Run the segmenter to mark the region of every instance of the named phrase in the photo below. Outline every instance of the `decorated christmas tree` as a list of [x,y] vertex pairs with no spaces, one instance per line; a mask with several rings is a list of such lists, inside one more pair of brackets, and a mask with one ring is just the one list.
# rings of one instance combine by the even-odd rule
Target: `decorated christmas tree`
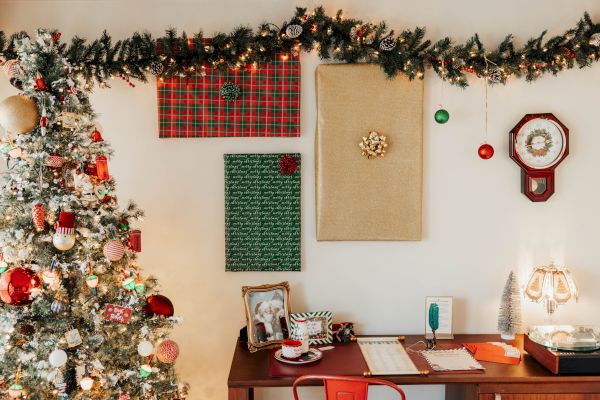
[[142,217],[142,212],[132,203],[120,211],[115,194],[115,180],[109,176],[107,160],[111,153],[89,102],[89,78],[81,75],[81,66],[69,64],[58,32],[38,31],[34,39],[21,34],[14,38],[13,58],[1,60],[10,82],[22,92],[0,102],[0,122],[5,134],[0,150],[8,162],[0,194],[0,248],[2,257],[0,283],[0,389],[11,398],[52,399],[182,399],[187,388],[176,381],[173,364],[179,353],[178,345],[167,337],[173,325],[179,322],[168,298],[157,293],[155,279],[142,275],[135,258],[141,250],[141,232],[131,226]]
[[514,339],[516,333],[518,333],[522,326],[521,305],[521,295],[515,274],[511,271],[508,277],[502,294],[498,320],[498,331],[500,332],[503,339],[510,340]]

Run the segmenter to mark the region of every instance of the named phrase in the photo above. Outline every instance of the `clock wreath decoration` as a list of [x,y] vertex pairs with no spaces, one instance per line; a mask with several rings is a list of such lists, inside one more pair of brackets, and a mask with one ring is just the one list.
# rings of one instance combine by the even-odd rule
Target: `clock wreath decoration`
[[[56,52],[73,66],[73,74],[86,82],[88,90],[95,83],[105,87],[110,77],[119,77],[132,86],[131,79],[146,81],[148,72],[162,79],[199,73],[203,74],[206,67],[220,70],[252,68],[265,64],[279,55],[285,60],[288,54],[316,51],[321,59],[352,63],[377,63],[389,77],[403,73],[411,79],[422,79],[426,68],[431,68],[441,79],[460,87],[468,86],[467,76],[471,74],[488,80],[489,84],[504,84],[512,77],[533,81],[545,74],[557,74],[565,69],[588,67],[600,57],[600,24],[594,23],[588,13],[574,26],[562,34],[545,39],[546,31],[526,41],[522,47],[516,47],[510,33],[496,48],[485,48],[476,33],[464,43],[457,43],[448,37],[433,41],[425,39],[425,28],[405,29],[399,32],[389,29],[385,22],[369,23],[353,18],[346,18],[341,10],[334,16],[327,15],[323,7],[317,7],[311,13],[305,8],[298,8],[289,20],[280,24],[264,23],[255,31],[247,27],[239,27],[228,33],[217,33],[208,41],[201,32],[188,36],[185,32],[179,35],[175,29],[169,29],[164,37],[157,39],[148,33],[134,33],[130,38],[115,40],[106,32],[99,38],[89,42],[79,37],[72,38],[70,44],[62,43],[56,47]],[[0,64],[7,63],[13,76],[18,56],[14,41],[28,35],[24,31],[8,36],[0,30]],[[21,84],[14,76],[11,80],[17,88]],[[60,39],[60,32],[52,31],[56,40]]]

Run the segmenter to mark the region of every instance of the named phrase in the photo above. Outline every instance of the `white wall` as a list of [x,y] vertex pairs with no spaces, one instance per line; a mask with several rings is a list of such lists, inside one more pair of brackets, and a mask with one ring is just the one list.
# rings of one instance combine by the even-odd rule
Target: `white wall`
[[[118,180],[121,203],[135,198],[145,210],[143,266],[161,279],[164,290],[187,321],[174,333],[184,352],[178,363],[180,374],[193,385],[191,399],[222,400],[226,395],[226,380],[237,331],[244,323],[240,286],[290,280],[294,311],[332,309],[337,319],[356,321],[359,334],[406,334],[423,332],[423,302],[425,295],[451,295],[456,298],[455,332],[494,332],[501,289],[510,268],[524,272],[533,265],[554,260],[572,266],[581,288],[582,301],[559,309],[557,318],[574,323],[600,324],[600,316],[594,307],[600,299],[596,287],[600,274],[597,250],[600,190],[596,174],[600,172],[597,91],[600,84],[600,66],[545,78],[531,85],[520,80],[490,91],[489,140],[497,149],[494,158],[486,162],[477,158],[476,149],[484,139],[484,87],[475,80],[467,91],[447,87],[445,105],[452,115],[446,126],[435,125],[432,116],[439,102],[440,82],[428,73],[425,98],[424,235],[422,242],[368,243],[316,243],[315,234],[313,147],[315,119],[314,68],[320,61],[313,55],[302,55],[302,137],[297,139],[157,139],[156,84],[139,85],[133,90],[117,79],[110,90],[99,90],[91,97],[116,154],[109,167]],[[224,235],[223,154],[231,152],[295,152],[303,153],[303,260],[301,273],[224,273]],[[255,26],[264,20],[280,22],[292,14],[296,2],[278,0],[130,1],[20,1],[0,1],[0,29],[10,32],[43,26],[60,29],[65,40],[77,34],[90,38],[98,37],[105,27],[116,39],[144,29],[158,36],[170,25],[189,31],[228,31],[240,23]],[[497,43],[512,31],[520,41],[549,27],[551,34],[572,26],[587,10],[600,19],[596,0],[543,0],[491,2],[478,0],[364,1],[327,0],[327,9],[332,12],[341,6],[350,15],[385,20],[398,29],[426,24],[430,38],[450,35],[460,41],[477,31],[485,43]],[[525,113],[554,112],[571,130],[571,153],[559,168],[556,176],[557,192],[547,203],[533,204],[519,192],[519,169],[508,157],[508,132]],[[411,399],[443,399],[443,387],[410,389]],[[524,312],[527,323],[543,321],[542,307],[526,303]],[[259,398],[290,398],[286,390],[259,391]],[[0,82],[0,99],[15,92],[3,78]]]

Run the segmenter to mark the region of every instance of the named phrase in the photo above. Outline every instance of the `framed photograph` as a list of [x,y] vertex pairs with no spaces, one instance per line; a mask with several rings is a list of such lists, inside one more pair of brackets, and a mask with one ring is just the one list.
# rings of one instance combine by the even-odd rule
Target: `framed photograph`
[[265,348],[269,348],[280,344],[289,337],[290,317],[289,286],[288,281],[276,284],[270,284],[258,286],[246,286],[242,287],[242,294],[244,301],[247,324],[248,336],[248,348],[252,352]]
[[318,312],[297,313],[291,314],[290,318],[291,320],[291,330],[294,331],[297,319],[302,319],[306,320],[308,329],[309,339],[309,345],[315,345],[328,344],[333,342],[332,326],[333,316],[332,312],[328,311],[316,311]]
[[451,339],[454,337],[452,331],[453,305],[453,297],[449,296],[426,296],[425,315],[425,337],[429,339],[433,338],[433,333],[428,323],[429,315],[429,309],[431,304],[437,304],[439,308],[439,327],[436,331],[436,335],[437,339]]

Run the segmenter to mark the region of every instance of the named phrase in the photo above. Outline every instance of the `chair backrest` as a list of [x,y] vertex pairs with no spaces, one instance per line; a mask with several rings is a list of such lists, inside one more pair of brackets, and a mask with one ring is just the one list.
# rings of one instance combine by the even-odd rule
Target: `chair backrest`
[[405,400],[405,395],[401,388],[391,382],[374,378],[360,378],[344,376],[322,375],[305,375],[296,379],[293,385],[293,390],[294,400],[299,400],[297,391],[297,387],[303,382],[308,381],[320,380],[324,382],[327,400],[367,400],[368,390],[368,385],[380,385],[389,387],[396,391],[400,396],[401,400]]

